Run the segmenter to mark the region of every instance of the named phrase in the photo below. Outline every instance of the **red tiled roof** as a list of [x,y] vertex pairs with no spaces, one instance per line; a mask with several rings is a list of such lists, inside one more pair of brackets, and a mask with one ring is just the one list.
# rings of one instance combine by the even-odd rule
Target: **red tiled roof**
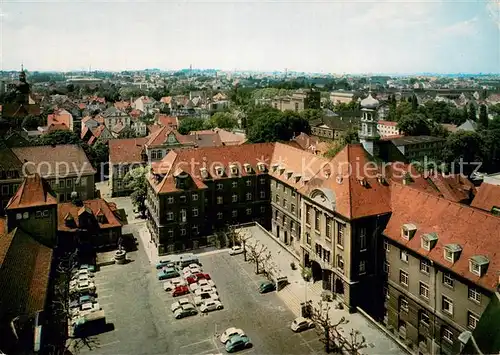
[[147,139],[145,136],[144,138],[116,139],[110,140],[108,144],[109,148],[109,159],[111,164],[128,163],[142,163],[142,152]]
[[84,110],[86,108],[86,104],[84,103],[79,103],[78,105],[79,109]]
[[378,123],[380,125],[395,127],[397,126],[397,122],[391,121],[379,120]]
[[[432,260],[443,267],[489,290],[494,291],[498,284],[498,272],[500,268],[500,218],[479,210],[422,192],[409,187],[398,184],[392,184],[391,202],[392,214],[384,231],[384,235],[401,245],[403,245],[421,255]],[[469,270],[469,257],[480,255],[487,257],[489,261],[489,265],[485,274],[481,277],[472,274]],[[444,247],[448,244],[458,244],[463,249],[457,261],[453,265],[444,259]],[[437,244],[428,252],[421,247],[421,236],[427,233],[436,233],[438,237]],[[414,224],[417,229],[415,235],[408,241],[401,237],[401,226],[409,223]]]
[[119,101],[114,103],[114,107],[119,110],[125,110],[131,106],[130,102],[128,101]]
[[173,134],[179,143],[182,144],[194,145],[193,137],[181,135],[178,131],[168,127],[163,127],[158,130],[154,132],[149,136],[149,140],[146,142],[146,146],[151,147],[161,146],[165,144],[167,139],[170,134]]
[[52,123],[47,127],[46,132],[51,132],[61,130],[69,130],[69,127],[64,124],[65,123],[56,124]]
[[121,227],[123,224],[114,212],[116,212],[116,204],[114,207],[114,211],[104,199],[94,199],[83,201],[84,206],[78,206],[70,202],[66,203],[60,203],[58,206],[58,230],[65,232],[74,231],[76,230],[75,226],[68,226],[65,222],[65,217],[69,214],[73,217],[77,227],[78,225],[78,217],[79,213],[83,208],[90,212],[96,217],[100,211],[105,217],[104,223],[99,223],[99,227],[102,229]]
[[470,198],[474,195],[475,190],[475,186],[465,177],[458,175],[454,175],[444,176],[441,174],[432,174],[428,177],[434,185],[439,191],[442,197],[450,201],[457,202],[468,202]]
[[17,316],[22,315],[34,316],[39,311],[44,309],[47,295],[51,268],[53,251],[49,247],[45,246],[37,241],[23,230],[17,228],[7,234],[5,233],[0,233],[0,286],[0,315],[11,319]]
[[59,176],[67,177],[68,176],[75,176],[79,174],[94,174],[95,170],[92,166],[86,155],[84,150],[78,145],[58,145],[54,146],[48,145],[43,146],[19,147],[12,148],[12,150],[19,160],[24,163],[29,173],[40,173],[45,178]]
[[59,110],[55,112],[54,113],[47,116],[47,126],[56,125],[60,125],[62,124],[69,128],[70,127],[71,127],[72,116],[68,111],[64,110]]
[[26,177],[17,191],[7,204],[6,209],[12,210],[13,209],[24,208],[38,206],[42,206],[57,205],[57,198],[55,194],[51,189],[50,186],[45,179],[41,178],[38,174],[34,174],[34,175]]
[[494,206],[500,208],[500,186],[486,183],[483,182],[479,187],[475,196],[470,206],[477,208],[490,212],[491,212]]
[[134,109],[128,114],[132,117],[137,118],[143,115],[144,114],[141,110],[137,109]]
[[179,122],[177,117],[167,115],[163,114],[156,114],[155,117],[155,122],[163,126],[172,128],[177,129],[179,125]]

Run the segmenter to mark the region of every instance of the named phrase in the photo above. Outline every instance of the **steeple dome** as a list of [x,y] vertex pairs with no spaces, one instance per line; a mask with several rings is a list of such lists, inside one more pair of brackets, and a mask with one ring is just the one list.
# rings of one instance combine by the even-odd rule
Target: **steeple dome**
[[360,104],[362,108],[370,109],[374,109],[378,108],[379,104],[379,101],[372,97],[371,91],[368,96],[364,99],[362,100]]

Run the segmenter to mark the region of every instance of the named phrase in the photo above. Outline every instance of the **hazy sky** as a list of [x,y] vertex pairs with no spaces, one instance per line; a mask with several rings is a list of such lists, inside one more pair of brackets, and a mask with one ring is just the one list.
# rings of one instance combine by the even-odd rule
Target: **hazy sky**
[[338,73],[489,72],[500,72],[500,0],[472,0],[360,1],[354,0],[292,1],[258,1],[254,0],[228,1],[87,1],[11,1],[1,0],[0,69],[7,70],[18,69],[22,62],[28,70],[66,70],[85,69],[118,70],[151,68],[170,69],[188,68],[190,63],[195,68],[216,68],[230,70],[290,70]]

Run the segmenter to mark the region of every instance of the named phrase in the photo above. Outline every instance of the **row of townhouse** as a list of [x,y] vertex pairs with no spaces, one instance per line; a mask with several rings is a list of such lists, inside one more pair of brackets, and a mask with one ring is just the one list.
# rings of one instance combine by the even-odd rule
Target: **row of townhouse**
[[[419,218],[419,213],[428,219],[453,206],[463,214],[462,221],[473,218],[479,225],[487,219],[500,224],[499,218],[444,199],[436,186],[407,166],[393,165],[382,168],[374,164],[361,145],[349,145],[330,160],[278,142],[225,147],[170,151],[160,162],[153,163],[148,179],[147,210],[149,231],[161,255],[206,245],[213,231],[228,224],[257,222],[264,226],[307,266],[311,267],[314,280],[322,281],[323,288],[332,291],[352,311],[359,307],[366,311],[401,338],[418,353],[448,353],[453,345],[457,344],[460,332],[474,327],[473,319],[479,319],[498,281],[490,277],[500,270],[494,260],[492,244],[499,242],[498,228],[489,228],[477,239],[470,228],[451,228],[458,220],[450,213],[431,221]],[[446,297],[434,296],[440,299],[429,314],[418,312],[414,302],[426,289],[416,281],[421,273],[418,269],[403,267],[416,264],[411,256],[423,252],[398,239],[405,224],[414,225],[417,230],[427,234],[434,232],[438,237],[436,251],[443,253],[446,244],[459,244],[464,251],[461,257],[466,264],[476,262],[482,265],[489,259],[490,266],[483,269],[484,273],[471,278],[464,277],[464,267],[455,268],[455,264],[439,263],[440,272],[454,274],[455,287],[462,290]],[[470,315],[443,311],[453,309],[453,304],[465,304],[478,293],[482,293],[482,304],[469,307]],[[432,320],[432,332],[415,331],[419,319],[428,315]],[[444,277],[437,273],[432,282],[426,281],[429,292],[439,294],[434,281]],[[421,259],[429,258],[429,274],[439,266],[426,251]],[[406,256],[408,263],[400,266],[393,258]],[[459,280],[470,286],[471,290],[458,286]],[[398,226],[397,237],[392,232],[394,224]],[[362,167],[367,165],[371,168],[365,171]],[[480,242],[490,239],[491,243]],[[415,238],[421,238],[418,231]]]

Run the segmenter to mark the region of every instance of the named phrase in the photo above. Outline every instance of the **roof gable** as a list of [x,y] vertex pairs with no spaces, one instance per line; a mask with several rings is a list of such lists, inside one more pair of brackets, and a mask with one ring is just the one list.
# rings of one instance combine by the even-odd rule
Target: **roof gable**
[[41,178],[38,174],[34,174],[34,175],[26,177],[17,191],[7,204],[6,209],[10,210],[14,209],[41,206],[57,205],[57,200],[56,196],[45,179]]

